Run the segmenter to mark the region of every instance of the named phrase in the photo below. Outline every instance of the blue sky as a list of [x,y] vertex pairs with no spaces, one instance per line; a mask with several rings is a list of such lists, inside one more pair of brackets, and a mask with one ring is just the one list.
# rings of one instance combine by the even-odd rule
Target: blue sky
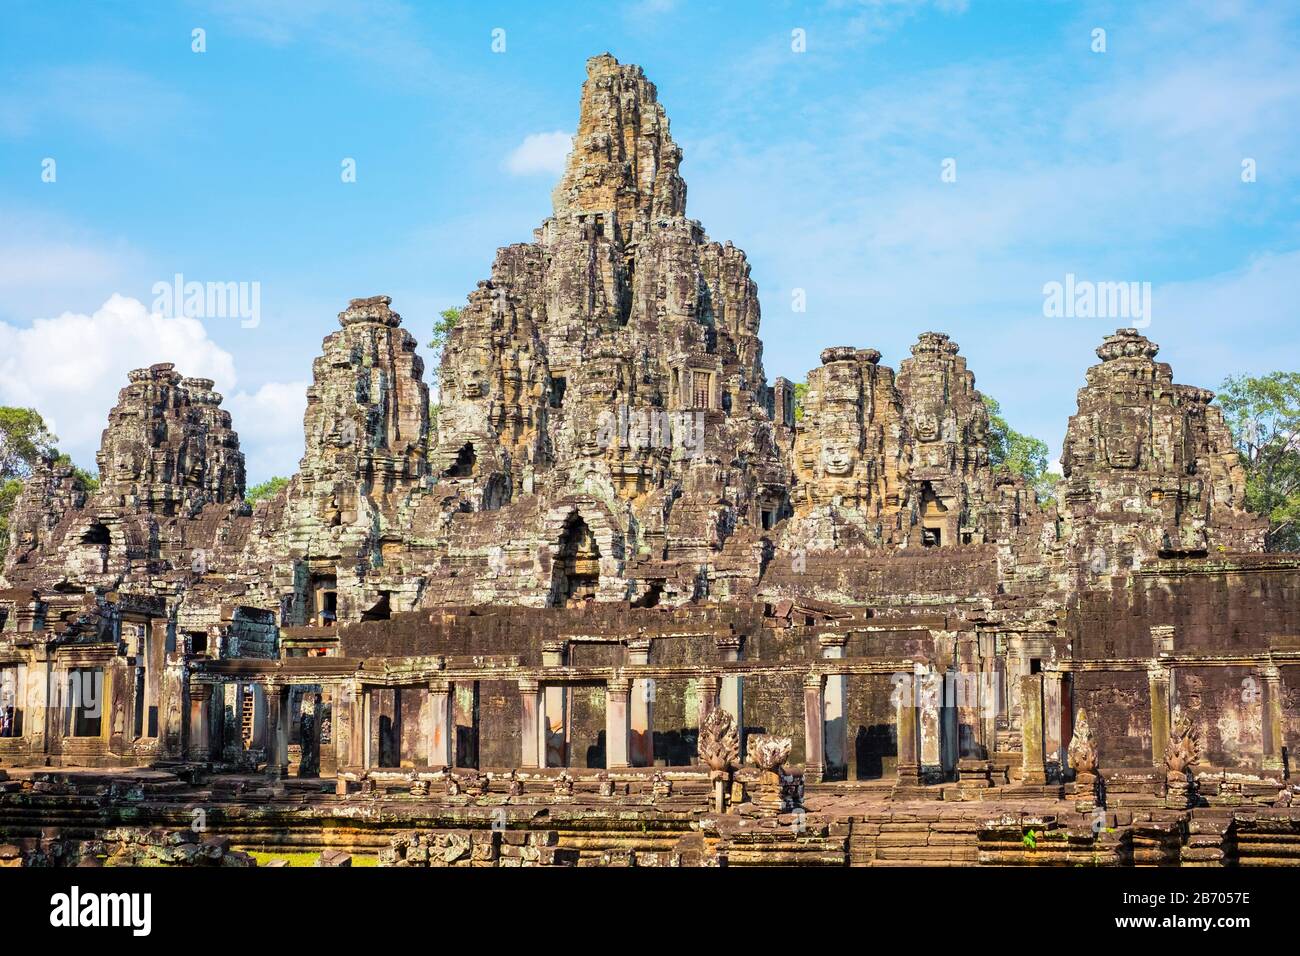
[[[250,481],[292,472],[301,453],[301,416],[312,360],[349,298],[386,292],[422,344],[438,310],[459,303],[489,269],[496,246],[526,239],[547,214],[564,142],[575,126],[585,58],[604,51],[642,66],[656,84],[683,152],[689,214],[748,252],[761,294],[767,375],[801,379],[827,345],[877,347],[895,369],[921,330],[947,331],[959,342],[982,391],[998,398],[1013,425],[1049,441],[1055,457],[1096,344],[1125,319],[1045,317],[1043,284],[1064,279],[1152,283],[1151,336],[1181,382],[1216,387],[1226,374],[1300,368],[1300,19],[1282,3],[1085,3],[892,0],[738,4],[656,0],[562,5],[313,0],[133,4],[18,1],[0,7],[0,403],[34,405],[53,421],[67,451],[90,466],[107,413],[128,369],[162,359],[219,382],[249,458]],[[260,283],[260,323],[151,315],[154,284],[180,273],[189,281]],[[356,160],[356,183],[341,182],[343,159]],[[205,30],[206,53],[191,51],[194,29]],[[792,311],[794,289],[805,290],[807,312]],[[493,29],[505,30],[505,52],[492,52]],[[944,160],[955,159],[956,181],[942,181]],[[1254,160],[1255,182],[1242,182],[1244,159]],[[792,30],[805,33],[806,51],[792,50]],[[1094,29],[1105,29],[1105,52],[1094,52]],[[55,182],[42,181],[45,160],[54,159]]]

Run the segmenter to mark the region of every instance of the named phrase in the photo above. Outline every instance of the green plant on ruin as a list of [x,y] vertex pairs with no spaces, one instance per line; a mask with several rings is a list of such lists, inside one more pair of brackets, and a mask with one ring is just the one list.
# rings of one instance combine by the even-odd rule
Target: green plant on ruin
[[1275,372],[1261,376],[1235,376],[1225,379],[1216,400],[1222,409],[1246,475],[1245,505],[1250,511],[1269,518],[1265,549],[1272,551],[1300,551],[1300,372]]
[[802,420],[804,413],[804,405],[808,389],[808,383],[806,381],[794,384],[793,414],[796,422]]
[[89,494],[98,488],[98,476],[73,465],[68,455],[59,453],[56,446],[58,440],[35,409],[0,406],[0,560],[2,562],[9,543],[9,515],[22,489],[24,481],[42,459],[52,461],[56,468],[72,467],[77,484]]
[[1000,405],[996,400],[986,395],[983,399],[989,415],[989,457],[991,466],[1024,477],[1041,504],[1050,505],[1055,502],[1055,486],[1060,476],[1049,471],[1048,464],[1049,449],[1046,443],[1039,439],[1019,432],[1012,428],[1003,416]]
[[1035,830],[1031,829],[1026,832],[1022,838],[1022,844],[1027,848],[1033,850],[1037,850],[1037,841],[1038,835]]
[[250,505],[254,505],[260,500],[274,496],[289,484],[289,479],[281,476],[275,476],[265,481],[248,488],[245,494],[245,501]]

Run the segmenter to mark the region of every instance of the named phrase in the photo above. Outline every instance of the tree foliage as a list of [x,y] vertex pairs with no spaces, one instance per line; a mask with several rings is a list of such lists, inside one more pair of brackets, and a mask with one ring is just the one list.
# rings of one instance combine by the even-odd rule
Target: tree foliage
[[796,422],[802,420],[804,413],[804,404],[808,389],[807,381],[794,384],[794,418]]
[[[427,347],[433,351],[433,356],[431,376],[435,384],[438,382],[442,355],[451,333],[458,323],[463,312],[463,307],[450,307],[441,311],[433,326],[432,337]],[[439,400],[430,402],[430,427],[436,434],[441,398],[439,389]]]
[[245,501],[250,505],[256,504],[259,500],[274,496],[289,483],[289,479],[281,476],[274,476],[266,481],[255,485],[246,490]]
[[9,517],[15,502],[22,490],[22,479],[12,478],[5,480],[0,480],[0,563],[2,563],[9,545]]
[[1265,546],[1272,551],[1300,551],[1300,372],[1273,372],[1259,377],[1237,376],[1226,378],[1217,396],[1246,474],[1246,507],[1253,512],[1267,517],[1270,524]]
[[1024,477],[1039,499],[1046,503],[1053,500],[1055,484],[1059,477],[1047,470],[1049,449],[1046,443],[1039,439],[1019,432],[1012,428],[1003,416],[999,402],[988,396],[983,396],[989,417],[989,446],[990,464],[996,469],[1003,469]]
[[433,351],[433,368],[432,373],[436,381],[443,351],[451,333],[458,323],[463,312],[463,307],[450,307],[441,311],[433,326],[432,337],[427,347]]
[[57,466],[72,466],[81,486],[91,492],[99,485],[97,477],[73,465],[69,457],[56,451],[57,437],[50,430],[39,413],[35,409],[0,406],[0,561],[4,557],[9,541],[9,516],[22,489],[23,482],[42,459],[53,459]]
[[19,479],[26,478],[41,458],[57,456],[57,436],[51,433],[39,413],[30,408],[0,407],[0,480]]

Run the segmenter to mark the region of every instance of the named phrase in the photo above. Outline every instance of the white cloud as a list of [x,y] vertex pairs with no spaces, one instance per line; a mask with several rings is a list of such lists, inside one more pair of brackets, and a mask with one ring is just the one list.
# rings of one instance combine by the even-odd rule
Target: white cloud
[[226,397],[223,405],[230,413],[246,459],[249,484],[296,472],[303,447],[303,420],[308,382],[266,382],[254,391],[235,391],[237,377],[233,356],[214,343],[199,320],[151,313],[141,301],[115,293],[93,314],[69,312],[20,326],[0,322],[0,404],[36,408],[59,437],[59,446],[81,466],[93,469],[101,435],[120,390],[128,384],[128,371],[160,362],[172,362],[183,376],[211,378]]
[[0,404],[37,408],[60,439],[60,447],[84,467],[92,467],[107,416],[130,370],[159,362],[172,362],[184,375],[214,379],[219,390],[234,387],[236,376],[232,356],[210,340],[201,322],[188,318],[170,318],[151,313],[139,300],[114,294],[93,314],[66,312],[56,317],[39,319],[24,327],[0,322]]
[[307,381],[265,383],[253,393],[240,392],[230,397],[225,404],[231,415],[246,456],[246,470],[250,486],[273,476],[290,476],[296,472],[303,452],[304,431],[303,420],[306,404]]
[[562,131],[528,134],[517,148],[505,159],[504,168],[514,175],[547,174],[558,175],[564,173],[565,161],[572,144],[572,134]]
[[[98,233],[57,214],[9,204],[0,206],[0,220],[6,224],[0,235],[0,320],[27,320],[34,316],[47,316],[65,310],[92,310],[101,304],[109,292],[149,281],[154,271],[148,268],[146,256],[122,238]],[[34,181],[40,168],[33,163],[31,174]]]

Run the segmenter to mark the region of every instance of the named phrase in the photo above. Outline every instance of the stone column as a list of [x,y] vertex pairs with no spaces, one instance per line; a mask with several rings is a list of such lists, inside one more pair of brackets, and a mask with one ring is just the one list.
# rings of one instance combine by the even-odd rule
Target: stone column
[[23,720],[23,736],[29,741],[32,754],[48,754],[51,722],[57,725],[58,715],[52,711],[54,705],[52,681],[53,665],[53,652],[49,646],[39,646],[34,649],[33,659],[27,668],[28,688],[20,688],[18,692],[26,694],[26,699],[21,702],[24,709]]
[[337,685],[331,719],[331,735],[334,742],[336,766],[340,769],[348,768],[355,764],[358,754],[354,744],[354,729],[357,722],[357,717],[354,710],[357,697],[357,690],[354,682],[349,681]]
[[1163,773],[1165,766],[1165,754],[1170,735],[1170,671],[1165,667],[1153,666],[1148,671],[1151,727],[1152,727],[1152,740],[1153,766]]
[[334,776],[338,770],[340,748],[337,742],[340,729],[339,715],[340,707],[338,702],[340,695],[335,685],[326,684],[322,686],[320,700],[320,720],[318,732],[319,746],[319,775],[323,778]]
[[[567,766],[567,754],[568,736],[566,724],[567,689],[563,684],[543,685],[544,702],[540,713],[543,733],[542,766]],[[543,643],[543,667],[559,667],[564,666],[568,642],[563,640],[548,640]]]
[[265,685],[267,733],[267,774],[273,777],[282,778],[287,776],[288,754],[288,688],[273,683]]
[[713,675],[700,678],[698,685],[699,700],[698,715],[698,726],[702,726],[709,713],[717,706],[719,689],[719,679]]
[[997,635],[993,633],[982,633],[978,636],[979,658],[981,671],[980,684],[980,715],[982,726],[982,735],[980,742],[984,749],[984,756],[989,757],[997,748],[997,736],[1000,718],[1005,719],[1005,664],[997,654]]
[[361,719],[360,724],[361,744],[360,748],[362,759],[361,766],[363,770],[369,770],[372,766],[374,743],[372,728],[372,717],[373,695],[371,687],[362,684],[360,690],[361,699],[360,704]]
[[[842,773],[847,778],[848,739],[846,706],[847,700],[847,676],[843,674],[827,674],[825,678],[823,697],[824,720],[823,775],[832,774],[838,779]],[[823,659],[840,660],[844,658],[849,634],[823,634],[819,638]]]
[[808,674],[804,680],[805,748],[805,765],[804,778],[806,782],[813,783],[819,782],[824,778],[826,763],[824,735],[827,727],[824,693],[825,679],[820,674]]
[[988,716],[996,714],[996,704],[990,700],[991,678],[984,668],[986,661],[981,652],[987,642],[978,635],[969,632],[957,635],[957,685],[955,689],[955,702],[958,720],[957,754],[959,759],[986,759],[996,732]]
[[1268,665],[1260,669],[1260,677],[1262,684],[1261,712],[1262,724],[1262,769],[1280,771],[1284,769],[1283,751],[1284,743],[1284,730],[1281,681],[1279,667],[1272,665]]
[[1020,680],[1021,694],[1022,766],[1023,782],[1027,785],[1045,785],[1047,781],[1044,759],[1043,707],[1043,674],[1023,675]]
[[[719,706],[727,710],[735,717],[737,729],[740,740],[740,750],[742,758],[746,752],[746,747],[743,714],[743,678],[735,674],[725,674],[721,680]],[[741,658],[741,639],[739,635],[729,635],[715,639],[724,662],[738,662]]]
[[626,679],[616,678],[608,681],[606,688],[606,769],[624,768],[629,766],[629,713],[628,709],[629,683]]
[[452,766],[454,762],[454,730],[452,721],[450,685],[446,679],[430,680],[428,691],[429,695],[428,708],[429,721],[428,734],[428,766],[433,770]]
[[915,684],[916,674],[898,675],[907,679],[895,689],[896,702],[897,774],[899,783],[914,785],[920,781],[920,765],[917,698],[918,690]]
[[1064,751],[1069,742],[1063,740],[1062,725],[1063,693],[1063,675],[1061,671],[1044,671],[1044,718],[1043,716],[1045,758],[1047,762],[1056,764],[1058,768],[1064,768],[1065,762]]
[[[629,701],[631,732],[629,758],[632,766],[641,767],[654,766],[653,734],[653,710],[656,693],[655,680],[648,678],[638,678],[632,681]],[[628,663],[633,666],[644,666],[648,664],[651,640],[645,639],[628,642]]]
[[209,759],[211,744],[210,717],[213,694],[211,684],[193,684],[190,689],[190,720],[187,759],[203,763]]
[[518,684],[520,699],[521,721],[521,768],[539,768],[539,746],[541,742],[541,731],[539,727],[539,682],[533,679],[519,679]]
[[920,767],[922,777],[931,782],[936,782],[943,779],[942,733],[941,710],[945,688],[944,675],[932,669],[918,668],[914,674],[919,687],[918,716]]

